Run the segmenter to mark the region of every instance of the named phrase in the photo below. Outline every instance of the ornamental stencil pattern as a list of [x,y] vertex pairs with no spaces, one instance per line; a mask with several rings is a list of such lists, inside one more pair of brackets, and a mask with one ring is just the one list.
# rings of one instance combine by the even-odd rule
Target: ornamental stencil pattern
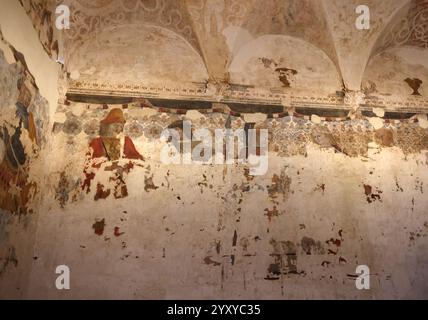
[[428,48],[428,0],[416,0],[411,2],[411,6],[406,16],[397,22],[392,27],[387,29],[389,31],[381,38],[380,47],[376,52],[380,52],[392,47],[405,46],[412,46],[422,48]]

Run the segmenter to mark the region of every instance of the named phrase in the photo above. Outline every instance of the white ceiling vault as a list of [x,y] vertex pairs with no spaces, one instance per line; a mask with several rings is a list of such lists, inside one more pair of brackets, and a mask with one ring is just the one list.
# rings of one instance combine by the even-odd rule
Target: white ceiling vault
[[[356,9],[362,2],[357,0],[94,0],[20,0],[32,20],[48,53],[55,59],[64,59],[64,67],[69,74],[68,92],[214,101],[262,103],[266,104],[334,106],[348,108],[356,105],[379,106],[392,109],[428,110],[428,0],[364,0],[370,11],[370,30],[358,30],[355,24],[357,17]],[[71,14],[71,29],[62,31],[55,29],[55,7],[60,4],[68,4]]]

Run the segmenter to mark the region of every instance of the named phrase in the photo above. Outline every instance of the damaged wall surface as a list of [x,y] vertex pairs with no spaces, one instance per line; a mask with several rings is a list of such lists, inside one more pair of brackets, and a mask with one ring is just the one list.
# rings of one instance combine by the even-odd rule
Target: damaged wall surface
[[37,34],[19,4],[8,1],[1,1],[0,26],[0,193],[0,296],[10,298],[23,298],[26,293],[32,260],[32,250],[35,240],[38,210],[42,196],[43,175],[45,171],[42,153],[47,141],[50,123],[50,112],[55,112],[58,96],[57,84],[58,80],[58,68],[54,62],[49,59],[39,42]]
[[[428,298],[428,196],[428,129],[426,12],[428,8],[427,0],[366,1],[372,13],[372,28],[364,33],[355,29],[355,9],[359,1],[288,1],[182,0],[63,1],[71,8],[71,29],[60,31],[54,28],[56,0],[0,1],[0,298],[101,299],[400,299]],[[263,176],[251,175],[249,164],[165,164],[160,157],[167,142],[160,136],[165,129],[179,128],[181,143],[185,140],[183,121],[191,121],[193,130],[206,129],[213,135],[216,129],[268,131],[268,170]],[[71,273],[71,290],[58,290],[55,285],[57,266],[69,266]],[[371,290],[356,289],[356,266],[370,266]]]
[[[40,156],[41,147],[45,142],[46,122],[48,110],[47,101],[41,97],[31,75],[28,71],[25,61],[19,52],[13,51],[16,63],[9,64],[1,50],[0,53],[1,87],[0,99],[1,103],[0,162],[0,220],[1,230],[0,277],[5,278],[0,291],[7,289],[19,296],[20,286],[14,278],[18,271],[10,270],[18,267],[19,263],[17,250],[21,251],[19,257],[25,252],[22,263],[31,255],[32,236],[34,231],[33,219],[40,199],[40,187],[37,182],[40,178],[41,169]],[[11,279],[15,287],[9,288],[7,281]]]
[[[258,128],[268,128],[270,135],[269,172],[263,176],[250,176],[246,165],[163,165],[159,158],[161,146],[160,133],[170,125],[184,119],[191,119],[195,128],[220,128],[230,123],[232,129],[243,127],[244,119],[220,113],[202,114],[196,119],[185,115],[167,114],[137,105],[109,106],[74,103],[58,108],[60,122],[55,122],[52,147],[46,159],[52,164],[53,171],[47,184],[45,202],[40,214],[35,251],[38,260],[33,266],[29,296],[59,297],[52,282],[52,271],[57,265],[66,264],[73,270],[74,289],[59,296],[78,298],[172,298],[413,298],[426,296],[427,198],[424,193],[428,161],[428,132],[417,123],[392,122],[377,130],[365,119],[317,124],[303,118],[270,119],[258,124]],[[110,143],[101,154],[96,147],[102,125],[113,113],[122,114],[126,122],[123,133],[133,142],[119,144],[116,148]],[[373,288],[369,293],[355,290],[354,268],[360,264],[371,265]],[[115,150],[122,150],[121,157],[114,158]]]

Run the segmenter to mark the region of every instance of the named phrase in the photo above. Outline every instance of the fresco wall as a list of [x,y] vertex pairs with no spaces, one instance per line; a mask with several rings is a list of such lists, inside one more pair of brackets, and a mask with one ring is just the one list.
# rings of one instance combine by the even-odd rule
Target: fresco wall
[[[71,22],[78,26],[62,34],[53,28],[55,1],[0,1],[1,42],[0,47],[0,298],[125,298],[136,299],[273,298],[426,298],[428,294],[428,226],[426,189],[428,158],[428,120],[424,114],[401,120],[386,119],[386,114],[426,113],[426,78],[423,42],[416,41],[422,32],[410,36],[412,48],[403,48],[398,38],[389,43],[389,30],[401,30],[401,19],[391,19],[392,13],[406,3],[409,23],[425,1],[390,0],[390,7],[373,0],[367,2],[375,18],[370,31],[364,34],[354,29],[356,1],[298,1],[243,4],[238,1],[207,1],[203,7],[192,1],[176,2],[155,1],[155,12],[138,1],[73,1]],[[195,129],[268,130],[268,172],[252,177],[248,164],[166,165],[159,158],[166,142],[159,138],[164,129],[178,129],[181,144],[186,138],[181,126],[189,119]],[[118,95],[159,96],[168,99],[236,100],[273,104],[285,112],[271,115],[239,113],[222,104],[214,103],[212,109],[174,110],[145,101],[126,105],[77,103],[65,100],[66,91],[92,98],[89,94],[111,92]],[[304,117],[292,111],[295,105],[352,110],[347,118]],[[357,265],[368,265],[371,273],[371,291],[356,290],[355,282]],[[59,291],[55,286],[57,266],[68,265],[71,273],[71,290]],[[146,42],[135,43],[130,35],[139,34]],[[377,116],[372,118],[362,116],[359,107]],[[279,19],[256,19],[262,13]],[[105,34],[96,29],[98,17]],[[326,12],[314,21],[313,12]],[[178,16],[181,23],[175,24],[172,15]],[[308,93],[293,97],[300,89]],[[156,62],[148,65],[145,60],[155,58]]]
[[43,195],[43,182],[46,164],[43,155],[48,142],[52,124],[50,115],[55,113],[58,99],[58,66],[49,58],[39,40],[38,36],[19,1],[0,0],[0,71],[0,264],[0,298],[21,298],[26,297],[31,266],[34,260],[33,251],[36,235],[38,214]]
[[[8,47],[16,62],[10,64],[6,59],[4,53],[0,50],[0,106],[1,110],[0,121],[0,238],[1,245],[0,252],[0,278],[12,278],[21,268],[20,264],[29,259],[31,255],[30,249],[33,241],[33,235],[35,224],[35,218],[41,197],[41,188],[40,179],[43,174],[42,167],[41,151],[46,142],[49,107],[47,102],[40,94],[32,76],[27,67],[24,56],[13,48]],[[15,287],[10,288],[9,294],[20,294],[21,288],[17,284],[18,278],[11,281]],[[2,279],[0,294],[5,287]],[[19,261],[22,254],[23,261]],[[2,37],[3,45],[6,45]],[[8,279],[4,280],[8,284]]]
[[[387,121],[377,130],[363,117],[352,120],[313,121],[301,116],[287,116],[253,123],[256,129],[269,129],[269,168],[266,175],[252,177],[246,164],[222,165],[165,165],[159,160],[162,148],[161,131],[185,120],[191,120],[194,128],[245,128],[244,115],[225,112],[176,114],[138,104],[122,105],[92,105],[69,102],[58,107],[50,150],[45,155],[52,171],[47,176],[34,253],[37,259],[33,266],[29,292],[30,297],[69,298],[333,298],[413,298],[426,296],[427,261],[426,256],[428,230],[426,189],[428,157],[428,131],[415,121]],[[55,267],[65,264],[71,268],[72,290],[60,292],[54,288]],[[355,267],[361,264],[370,265],[372,291],[358,291],[355,286]],[[118,132],[122,138],[112,138],[111,130]]]

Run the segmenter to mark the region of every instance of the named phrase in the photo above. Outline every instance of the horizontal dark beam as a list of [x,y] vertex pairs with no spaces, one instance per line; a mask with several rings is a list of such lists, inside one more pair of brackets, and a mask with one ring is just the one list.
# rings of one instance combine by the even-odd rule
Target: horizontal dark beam
[[[68,93],[66,96],[68,101],[82,103],[108,105],[120,105],[133,103],[142,100],[132,97],[125,97],[109,95],[97,95],[73,93]],[[148,100],[153,106],[168,109],[195,110],[209,110],[213,108],[213,101],[180,100],[156,98],[148,98],[144,100]],[[237,113],[252,113],[275,114],[284,113],[284,108],[280,105],[273,105],[250,103],[244,101],[241,103],[237,102],[229,103],[224,103],[233,111]],[[339,118],[346,118],[350,110],[336,107],[299,106],[294,108],[298,114],[310,116],[315,115],[322,117]],[[394,120],[403,120],[408,119],[416,115],[416,113],[402,110],[402,112],[396,111],[386,111],[384,118]],[[361,109],[362,115],[368,117],[376,117],[372,110],[372,107],[362,105]]]
[[[172,99],[150,98],[145,99],[150,102],[154,106],[169,109],[196,110],[208,110],[213,108],[213,103],[210,101],[176,100]],[[93,95],[69,93],[66,96],[68,101],[80,103],[97,104],[129,104],[139,100],[131,97],[124,97],[100,95]],[[265,114],[279,113],[283,112],[283,107],[278,105],[266,105],[242,103],[227,103],[228,107],[233,111],[239,113],[267,113]]]
[[[406,112],[392,112],[386,111],[384,117],[385,119],[396,120],[403,120],[408,119],[416,115],[416,113]],[[362,111],[362,115],[368,117],[377,117],[377,116],[374,112],[370,111]]]
[[312,108],[300,107],[296,107],[295,109],[298,114],[310,116],[312,115],[316,115],[322,117],[326,117],[343,118],[348,116],[349,112],[349,110],[340,109],[328,108]]
[[126,104],[131,103],[136,99],[131,97],[108,96],[93,95],[79,94],[67,93],[66,96],[67,100],[73,102],[81,103],[96,104]]

